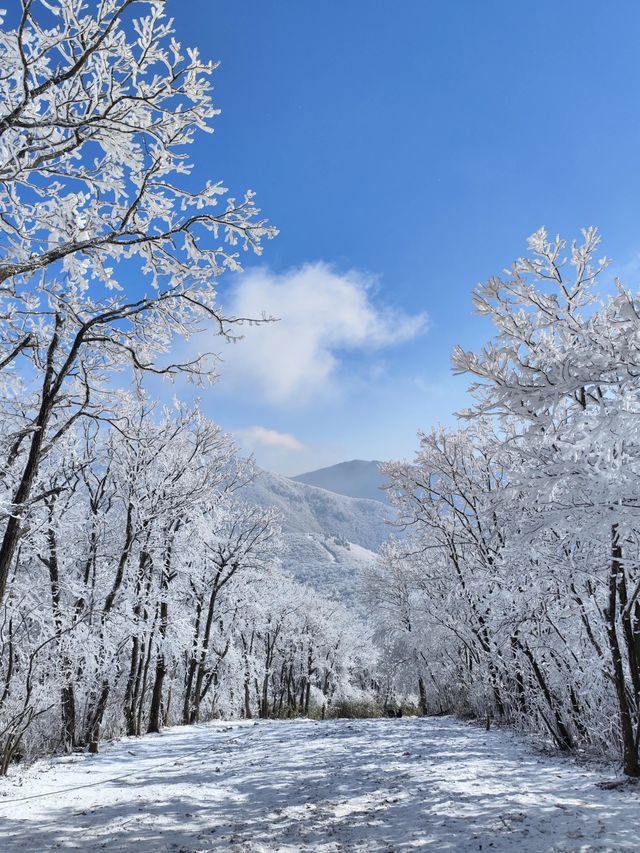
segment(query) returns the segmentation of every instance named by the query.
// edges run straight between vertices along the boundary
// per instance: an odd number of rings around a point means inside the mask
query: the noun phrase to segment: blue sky
[[[526,237],[541,225],[572,238],[585,224],[601,226],[606,253],[633,275],[640,250],[640,3],[575,1],[519,3],[502,0],[400,0],[324,0],[323,4],[288,0],[168,0],[181,41],[222,62],[215,75],[215,98],[222,111],[213,137],[205,137],[193,147],[197,177],[221,179],[236,192],[252,187],[265,213],[282,231],[258,263],[247,257],[247,276],[221,281],[221,299],[227,306],[262,309],[282,317],[281,327],[249,329],[244,343],[222,349],[221,381],[205,395],[205,410],[253,451],[261,464],[287,474],[351,458],[395,458],[413,455],[417,429],[455,421],[451,412],[465,404],[466,379],[450,375],[449,360],[453,344],[478,348],[491,332],[485,321],[473,316],[470,295],[475,283],[499,271],[524,250]]]

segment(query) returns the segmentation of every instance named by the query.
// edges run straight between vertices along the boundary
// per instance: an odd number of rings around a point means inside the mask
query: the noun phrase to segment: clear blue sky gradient
[[[454,343],[477,348],[491,330],[473,314],[469,295],[475,283],[499,271],[525,249],[525,238],[542,224],[571,238],[584,225],[600,225],[606,252],[623,265],[631,264],[640,249],[640,3],[573,0],[520,3],[507,0],[326,0],[322,3],[252,0],[175,0],[169,3],[181,37],[223,63],[216,73],[216,99],[222,111],[214,138],[205,140],[199,173],[220,176],[232,187],[254,187],[265,211],[282,232],[266,249],[264,261],[277,272],[310,260],[326,260],[341,269],[360,268],[381,276],[382,301],[412,313],[427,310],[432,321],[427,334],[384,353],[385,372],[378,383],[366,383],[331,406],[277,409],[210,392],[207,408],[230,428],[259,424],[290,432],[317,448],[318,464],[350,457],[395,457],[413,454],[415,430],[451,420],[451,410],[464,402],[465,379],[453,380],[448,369]]]
[[[268,405],[250,390],[214,388],[206,393],[205,410],[228,429],[240,430],[257,425],[293,434],[310,449],[295,455],[257,454],[259,462],[289,473],[351,458],[394,458],[413,455],[416,430],[454,421],[450,412],[464,404],[466,379],[450,377],[449,360],[454,343],[477,349],[491,332],[485,321],[473,316],[470,295],[475,283],[499,271],[525,250],[525,238],[541,225],[572,238],[584,225],[600,225],[606,253],[621,265],[640,273],[640,4],[629,0],[606,4],[592,0],[544,0],[532,4],[507,0],[325,0],[321,4],[296,0],[168,0],[180,41],[199,46],[205,57],[222,60],[215,74],[215,100],[222,111],[213,136],[202,137],[191,152],[197,164],[193,179],[220,178],[236,192],[252,187],[266,215],[281,228],[280,237],[268,244],[262,261],[278,274],[308,261],[326,261],[340,270],[363,269],[381,278],[375,300],[410,313],[429,312],[431,328],[414,340],[377,354],[341,352],[341,375],[357,377],[340,396],[303,405]],[[377,379],[365,379],[368,357],[377,361]],[[234,287],[229,275],[221,291]]]

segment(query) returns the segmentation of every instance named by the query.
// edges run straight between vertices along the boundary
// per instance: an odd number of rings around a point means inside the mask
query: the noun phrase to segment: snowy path
[[[559,760],[533,754],[514,737],[496,730],[488,733],[448,718],[356,721],[235,723],[172,729],[161,735],[109,744],[99,756],[82,755],[35,765],[20,776],[0,781],[0,848],[3,852],[63,850],[159,852],[164,851],[314,851],[394,851],[418,849],[433,851],[492,851],[533,853],[568,851],[640,850],[640,791],[605,791],[595,786],[602,776]],[[70,788],[75,790],[17,802],[9,800]]]

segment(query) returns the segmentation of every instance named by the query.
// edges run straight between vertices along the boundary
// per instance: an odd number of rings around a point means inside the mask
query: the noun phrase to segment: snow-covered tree
[[[609,289],[603,282],[607,258],[597,259],[600,239],[594,228],[570,245],[539,230],[529,239],[529,255],[475,290],[475,307],[492,321],[498,334],[479,354],[455,350],[454,370],[472,374],[475,405],[462,414],[473,426],[454,433],[422,434],[415,464],[387,464],[390,492],[411,535],[387,554],[381,573],[400,577],[389,587],[397,593],[390,623],[398,634],[407,607],[444,631],[423,631],[419,648],[432,665],[443,662],[450,682],[463,685],[462,706],[546,731],[562,750],[581,744],[606,750],[617,741],[627,775],[640,776],[640,582],[638,509],[640,446],[638,433],[640,301],[617,281]]]
[[[42,458],[78,418],[109,415],[109,401],[101,391],[106,376],[127,364],[138,370],[203,378],[212,375],[212,359],[200,354],[178,359],[168,354],[178,337],[187,337],[203,327],[229,338],[237,318],[227,317],[218,304],[215,281],[226,269],[239,270],[238,248],[260,252],[262,240],[276,233],[260,216],[251,191],[236,199],[217,180],[195,185],[185,148],[198,133],[209,131],[218,111],[212,102],[210,77],[216,64],[201,60],[196,49],[182,47],[176,40],[162,0],[25,0],[14,26],[0,30],[0,202],[0,370],[18,372],[24,383],[7,424],[11,428],[4,440],[4,528],[0,545],[0,598],[2,602],[30,504],[41,497],[37,477]]]

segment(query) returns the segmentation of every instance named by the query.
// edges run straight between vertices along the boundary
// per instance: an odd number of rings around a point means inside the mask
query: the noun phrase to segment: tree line
[[[68,431],[40,467],[37,486],[41,497],[22,522],[29,525],[10,573],[10,592],[3,606],[0,642],[2,683],[0,691],[0,772],[6,773],[12,760],[41,752],[82,748],[97,751],[101,738],[155,732],[170,722],[187,724],[219,717],[261,718],[332,712],[333,702],[367,696],[375,654],[367,631],[341,604],[327,599],[283,573],[278,560],[284,546],[275,513],[243,501],[242,488],[254,474],[251,463],[238,457],[231,439],[196,409],[182,406],[157,412],[139,395],[122,395],[120,416],[109,431],[81,424]]]

